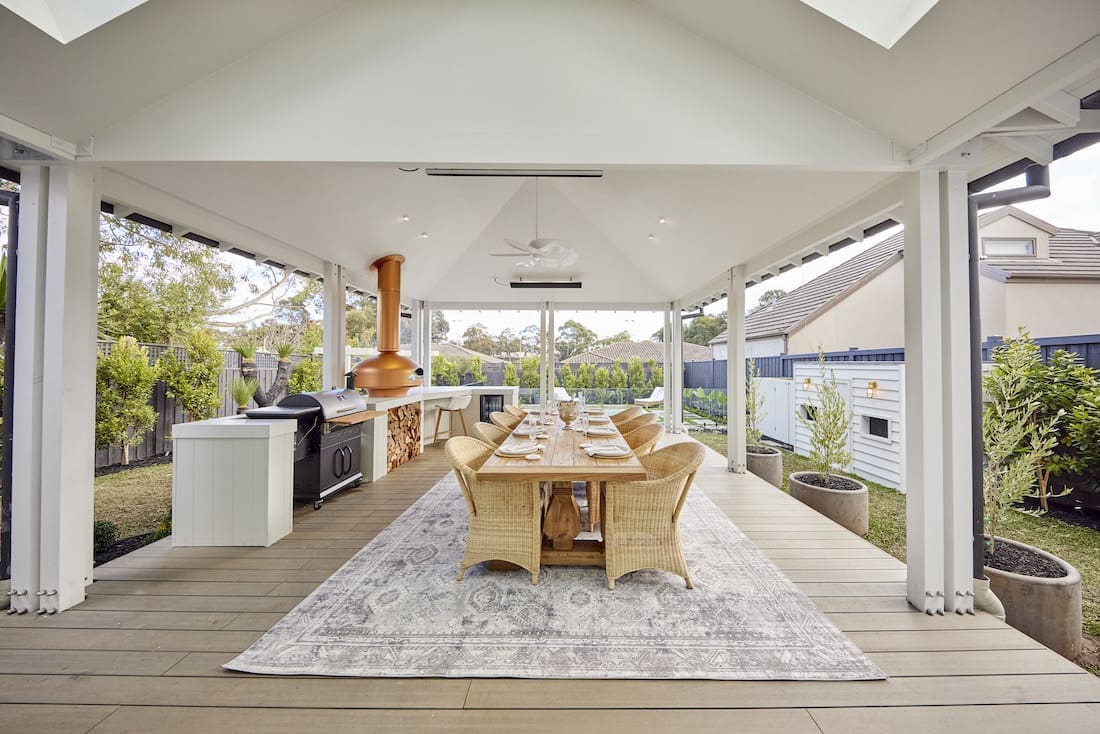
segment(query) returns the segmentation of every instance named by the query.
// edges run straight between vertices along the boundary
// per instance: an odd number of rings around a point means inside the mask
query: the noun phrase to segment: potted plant
[[[817,387],[817,404],[805,415],[799,414],[798,419],[810,433],[811,450],[809,458],[815,470],[792,473],[789,477],[789,489],[792,496],[855,533],[862,536],[868,532],[868,491],[866,485],[855,480],[832,473],[848,464],[851,458],[847,442],[852,416],[831,371],[826,373],[824,355],[819,351],[820,383]]]
[[[760,424],[767,414],[763,411],[764,397],[760,390],[759,377],[754,358],[748,360],[748,377],[746,407],[746,468],[752,473],[777,487],[782,487],[783,460],[781,453],[778,449],[761,444],[762,435]]]
[[[247,409],[250,402],[258,389],[258,382],[255,378],[249,377],[234,377],[231,383],[230,393],[237,407],[237,415],[242,414]]]
[[[1003,538],[1000,534],[1009,513],[1014,511],[1037,485],[1036,467],[1044,464],[1058,444],[1058,425],[1064,417],[1062,411],[1039,421],[1043,409],[1029,385],[1029,378],[1039,362],[1039,349],[1022,331],[1019,339],[1008,341],[993,353],[994,365],[983,381],[986,403],[983,418],[983,439],[986,458],[983,474],[985,511],[985,571],[991,589],[1002,602],[1009,624],[1072,660],[1080,653],[1082,621],[1081,577],[1077,570],[1063,560],[1032,546]]]

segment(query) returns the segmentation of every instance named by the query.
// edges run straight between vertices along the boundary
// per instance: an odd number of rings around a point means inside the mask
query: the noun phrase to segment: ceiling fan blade
[[[520,243],[514,240],[505,238],[505,243],[509,246],[527,255],[532,254],[532,248],[528,244]]]

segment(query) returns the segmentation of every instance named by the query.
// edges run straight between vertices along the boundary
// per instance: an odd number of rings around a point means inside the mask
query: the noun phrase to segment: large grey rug
[[[696,587],[689,591],[681,578],[659,571],[642,571],[624,576],[610,592],[602,567],[544,567],[537,587],[526,572],[490,572],[482,565],[470,569],[462,583],[454,580],[464,547],[467,510],[454,478],[449,474],[226,668],[254,673],[344,676],[687,679],[868,680],[886,677],[700,492],[693,490],[680,518],[685,553]]]

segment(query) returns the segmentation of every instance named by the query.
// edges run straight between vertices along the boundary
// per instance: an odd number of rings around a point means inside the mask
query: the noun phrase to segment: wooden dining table
[[[604,565],[603,543],[599,540],[576,540],[582,529],[581,511],[573,493],[573,482],[637,481],[647,479],[646,470],[633,452],[623,458],[606,458],[589,456],[579,444],[627,446],[614,422],[589,423],[589,428],[608,427],[614,432],[608,435],[588,435],[565,425],[558,415],[551,414],[544,417],[538,426],[547,436],[536,440],[542,449],[537,460],[502,456],[494,452],[477,472],[479,479],[487,481],[533,481],[548,482],[551,487],[551,496],[543,517],[543,533],[545,537],[541,559],[542,565]],[[526,420],[519,424],[501,445],[505,446],[529,442],[530,423]]]

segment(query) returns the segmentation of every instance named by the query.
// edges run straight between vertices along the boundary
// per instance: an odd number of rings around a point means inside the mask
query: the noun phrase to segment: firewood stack
[[[421,425],[419,404],[409,404],[389,409],[387,418],[388,426],[387,457],[390,471],[417,456],[421,453]]]

